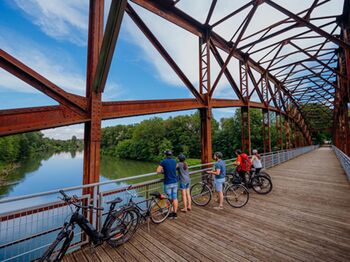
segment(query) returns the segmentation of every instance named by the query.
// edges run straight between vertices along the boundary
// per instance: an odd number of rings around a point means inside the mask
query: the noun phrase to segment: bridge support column
[[[286,149],[290,149],[291,147],[290,129],[289,118],[287,116],[286,116],[284,120],[285,133]]]
[[[211,126],[211,98],[209,94],[211,89],[210,74],[210,41],[207,35],[207,39],[199,38],[199,79],[200,77],[199,86],[200,94],[205,98],[206,108],[200,109],[201,133],[201,159],[202,163],[212,162],[212,149]]]
[[[245,107],[241,107],[241,131],[242,147],[242,151],[247,151],[248,154],[251,155],[251,138],[250,119],[250,110],[249,106],[243,106]]]
[[[100,152],[101,130],[102,109],[101,92],[94,92],[92,88],[94,75],[97,67],[103,35],[103,27],[104,1],[94,0],[90,0],[89,21],[88,44],[87,71],[86,96],[88,100],[88,113],[91,121],[85,123],[84,142],[84,171],[83,184],[88,184],[98,182],[100,173]],[[83,193],[92,193],[90,189],[86,189]]]
[[[205,109],[200,109],[201,127],[201,159],[202,163],[205,163],[212,162],[212,149],[211,128],[211,109],[207,108],[203,108]]]
[[[269,152],[271,152],[271,139],[270,120],[270,113],[268,109],[263,109],[262,112],[262,129],[263,141],[263,145],[264,153]]]
[[[282,120],[282,116],[280,112],[276,112],[275,114],[276,118],[276,143],[278,147],[278,149],[282,150],[283,148],[283,135]]]

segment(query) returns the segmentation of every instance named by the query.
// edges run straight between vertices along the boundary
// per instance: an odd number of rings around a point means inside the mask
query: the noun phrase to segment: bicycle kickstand
[[[96,251],[94,243],[91,242],[90,247],[90,251],[91,255],[93,255],[97,252]]]

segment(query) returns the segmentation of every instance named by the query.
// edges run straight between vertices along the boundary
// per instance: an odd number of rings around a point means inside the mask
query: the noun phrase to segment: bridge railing
[[[345,172],[347,176],[349,183],[350,181],[350,157],[348,156],[342,151],[338,148],[336,146],[332,145],[332,149],[333,149]]]
[[[38,258],[45,250],[55,238],[66,218],[71,214],[71,210],[64,202],[59,200],[59,189],[45,192],[22,196],[0,199],[0,261],[29,261]],[[140,201],[148,197],[150,192],[158,191],[162,191],[162,187],[163,179],[159,177],[156,173],[149,173],[136,176],[100,182],[100,183],[63,188],[64,191],[71,195],[75,194],[83,201],[91,203],[96,207],[105,207],[107,202],[116,197],[120,197],[125,201],[119,205],[125,204],[130,199],[125,189],[131,185],[133,189],[139,196]],[[307,147],[285,150],[262,154],[262,161],[264,169],[277,165],[302,154],[314,150],[318,146],[309,146]],[[191,183],[195,183],[201,179],[201,174],[206,171],[212,168],[213,162],[211,163],[201,164],[190,167]],[[80,229],[76,227],[75,237],[72,243],[70,250],[78,249],[82,245],[88,243],[88,239]],[[87,216],[91,223],[98,228],[103,224],[105,214],[100,211],[98,212],[88,211]],[[235,159],[227,159],[225,164],[230,167]],[[89,190],[92,194],[82,194],[84,188]]]

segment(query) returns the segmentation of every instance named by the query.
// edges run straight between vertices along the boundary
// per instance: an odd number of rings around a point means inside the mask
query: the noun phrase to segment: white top
[[[252,163],[255,169],[256,168],[262,168],[262,165],[261,160],[259,160],[254,154],[252,158]]]

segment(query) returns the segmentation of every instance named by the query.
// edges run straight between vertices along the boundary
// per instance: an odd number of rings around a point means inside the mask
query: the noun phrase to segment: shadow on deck
[[[226,205],[224,210],[216,211],[210,206],[204,208],[194,207],[192,211],[186,214],[181,214],[177,220],[170,220],[160,225],[150,225],[150,232],[145,225],[137,232],[132,240],[119,248],[114,249],[106,245],[98,247],[94,255],[86,248],[66,256],[64,261],[197,261],[291,261],[295,260],[310,261],[350,261],[350,188],[347,178],[333,152],[330,148],[322,148],[296,158],[269,170],[273,179],[274,189],[269,195],[263,196],[252,193],[248,204],[240,209],[234,209]]]

